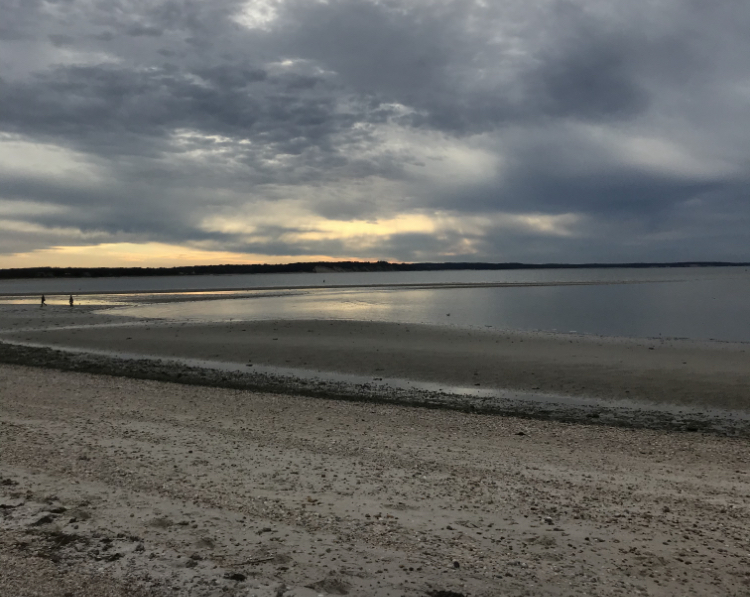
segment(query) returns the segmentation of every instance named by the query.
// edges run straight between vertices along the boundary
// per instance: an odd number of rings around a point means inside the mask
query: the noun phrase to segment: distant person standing
[[[44,294],[41,297],[41,307],[44,307],[46,304],[46,298]]]
[[[69,298],[69,305],[72,307],[74,304],[74,300],[72,294],[71,294]]]

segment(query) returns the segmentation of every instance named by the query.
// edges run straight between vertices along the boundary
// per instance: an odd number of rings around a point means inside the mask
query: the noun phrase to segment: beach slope
[[[0,594],[45,595],[129,594],[172,595],[479,595],[740,595],[747,591],[750,566],[748,520],[750,473],[746,440],[693,433],[675,433],[546,422],[436,410],[276,395],[3,365],[0,374],[2,448]]]

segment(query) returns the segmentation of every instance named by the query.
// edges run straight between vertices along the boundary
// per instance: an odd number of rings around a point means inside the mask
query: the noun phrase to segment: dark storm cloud
[[[622,47],[608,39],[586,39],[563,53],[558,49],[537,69],[530,74],[528,85],[532,99],[532,106],[539,111],[555,117],[570,117],[595,120],[634,117],[648,108],[648,95],[634,79],[634,70],[629,58],[633,53],[632,48]]]
[[[43,212],[34,216],[34,224],[50,229],[60,228],[80,230],[83,240],[94,234],[102,241],[111,236],[144,242],[156,235],[164,242],[177,242],[189,237],[198,240],[219,239],[218,235],[197,231],[188,224],[189,218],[174,217],[174,204],[153,202],[149,195],[144,196],[137,183],[126,189],[119,185],[109,190],[95,189],[73,184],[67,185],[53,184],[21,178],[5,177],[2,195],[9,201],[35,201],[67,207],[65,211]],[[71,240],[71,244],[80,244],[74,236]],[[0,204],[0,219],[2,219],[2,208]]]
[[[403,10],[400,6],[338,1],[324,3],[289,1],[274,40],[282,51],[307,56],[333,69],[349,87],[386,101],[396,101],[420,110],[414,121],[456,133],[481,132],[511,121],[544,117],[575,117],[587,120],[633,116],[648,108],[648,95],[637,80],[640,63],[651,55],[655,43],[636,31],[624,32],[602,27],[603,23],[564,3],[555,3],[551,22],[533,23],[543,29],[544,42],[523,57],[511,57],[511,47],[494,47],[488,43],[502,23],[503,11],[475,7],[470,11],[471,3],[450,3],[429,10]],[[518,70],[516,77],[505,81],[498,77],[487,81],[487,75],[498,75],[504,65]],[[484,17],[491,20],[483,25],[475,21]]]
[[[23,216],[25,223],[174,243],[214,243],[214,248],[271,254],[315,254],[377,256],[345,239],[294,241],[298,220],[279,212],[277,224],[257,224],[252,235],[203,224],[212,214],[268,214],[275,202],[294,201],[300,212],[336,220],[384,218],[439,209],[455,218],[502,214],[573,215],[578,223],[565,233],[486,227],[479,231],[401,232],[384,236],[382,250],[388,258],[584,259],[587,252],[623,259],[705,254],[705,258],[750,258],[740,223],[747,222],[750,149],[745,123],[750,115],[750,4],[668,0],[632,3],[571,1],[529,2],[310,0],[275,1],[264,14],[261,2],[185,0],[0,0],[0,129],[11,141],[65,148],[98,172],[95,182],[41,179],[0,169],[0,200],[35,201],[66,208],[63,212]],[[498,171],[471,171],[474,152],[497,157]],[[432,150],[455,176],[430,167]]]
[[[279,77],[255,92],[248,86],[267,79],[264,71],[224,67],[187,72],[169,65],[138,70],[112,65],[66,66],[36,76],[30,81],[8,86],[0,92],[0,101],[7,107],[2,118],[8,130],[63,138],[84,143],[103,136],[124,133],[142,135],[145,141],[170,135],[176,129],[185,128],[242,138],[250,135],[270,134],[272,142],[285,142],[300,137],[313,140],[324,135],[337,126],[336,119],[330,117],[332,99],[328,97],[306,97],[298,95],[299,84],[295,78]],[[110,146],[110,150],[117,152],[118,146]]]

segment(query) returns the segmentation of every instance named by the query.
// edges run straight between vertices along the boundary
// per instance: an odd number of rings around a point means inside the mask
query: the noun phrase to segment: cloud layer
[[[593,261],[749,259],[750,193],[750,4],[739,2],[716,4],[687,0],[584,1],[356,0],[0,0],[0,266],[58,263],[55,253],[89,263],[99,248],[102,259],[123,260],[100,247],[143,247],[131,257],[149,264],[174,263],[178,254],[191,261],[275,261],[313,257],[408,260]]]

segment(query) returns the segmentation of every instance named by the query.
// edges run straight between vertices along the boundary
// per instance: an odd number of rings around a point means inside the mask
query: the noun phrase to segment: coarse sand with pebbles
[[[355,403],[2,365],[0,369],[1,462],[0,499],[0,595],[390,595],[394,596],[599,595],[746,595],[750,589],[750,472],[747,440],[720,436],[537,421],[402,406]]]

